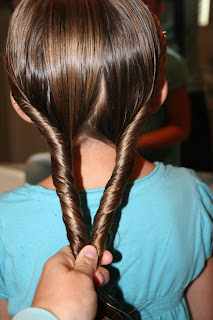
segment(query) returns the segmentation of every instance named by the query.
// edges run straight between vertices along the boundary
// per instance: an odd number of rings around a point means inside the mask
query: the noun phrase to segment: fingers
[[[101,260],[100,265],[107,265],[111,263],[113,259],[113,257],[111,253],[112,252],[110,252],[107,250],[105,250],[103,254],[103,256]]]
[[[106,265],[110,264],[113,260],[113,256],[112,256],[111,252],[110,252],[107,250],[105,250],[102,257],[100,264],[101,265]],[[62,248],[62,249],[58,251],[58,253],[62,253],[64,256],[64,254],[69,255],[73,262],[74,255],[73,257],[73,255],[70,247],[69,245]],[[73,263],[72,264],[73,266]]]
[[[81,272],[87,275],[92,279],[93,279],[95,272],[97,268],[98,259],[98,255],[97,251],[94,246],[88,245],[81,250],[76,259],[75,263],[74,270]]]
[[[62,260],[63,258],[63,266],[66,261],[66,265],[69,269],[73,269],[81,272],[87,275],[92,279],[93,278],[96,287],[101,287],[109,282],[110,276],[108,270],[103,267],[99,266],[97,268],[97,261],[98,261],[96,249],[93,246],[89,245],[84,247],[78,255],[76,261],[69,246],[63,248],[54,256],[50,259],[54,259],[56,258]],[[111,263],[113,259],[112,255],[109,251],[105,250],[102,258],[100,264],[103,265],[107,265]]]
[[[100,287],[108,283],[110,278],[109,271],[103,267],[99,266],[96,271],[94,277],[94,282],[96,287]]]

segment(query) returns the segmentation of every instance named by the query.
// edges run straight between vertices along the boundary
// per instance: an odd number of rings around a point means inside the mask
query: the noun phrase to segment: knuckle
[[[85,261],[84,262],[80,262],[80,261],[76,263],[75,267],[79,270],[88,275],[93,275],[95,271],[93,267],[90,263]]]
[[[48,267],[55,263],[55,256],[53,256],[49,258],[45,263],[44,267]]]

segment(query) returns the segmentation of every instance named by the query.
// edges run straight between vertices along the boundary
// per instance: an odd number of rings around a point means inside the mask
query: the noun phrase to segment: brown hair
[[[141,133],[145,121],[150,114],[162,87],[165,64],[165,39],[158,24],[141,0],[35,0],[23,0],[16,9],[10,23],[6,52],[6,65],[13,96],[20,107],[31,119],[46,139],[51,153],[53,182],[60,200],[69,241],[75,256],[84,245],[90,242],[97,248],[100,260],[103,253],[107,235],[109,231],[115,210],[120,204],[123,191],[133,168],[136,149],[136,139]],[[91,240],[84,225],[83,217],[80,207],[79,194],[75,187],[72,166],[72,157],[74,145],[89,137],[100,140],[116,148],[116,164],[111,177],[106,186],[94,222]]]

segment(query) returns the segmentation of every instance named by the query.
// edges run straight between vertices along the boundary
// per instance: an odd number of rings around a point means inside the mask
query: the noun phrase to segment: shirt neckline
[[[163,163],[159,162],[154,162],[155,166],[154,170],[151,173],[144,177],[135,180],[131,182],[128,182],[125,189],[129,191],[134,185],[133,192],[137,192],[148,185],[155,183],[157,180],[161,178],[165,171],[165,166]],[[36,185],[32,185],[28,183],[25,183],[22,188],[27,192],[28,197],[37,199],[41,201],[42,201],[43,198],[45,201],[50,201],[59,200],[55,190],[49,189],[47,189],[42,186]],[[100,188],[85,190],[79,190],[79,194],[86,195],[85,194],[92,198],[101,197],[99,196],[103,194],[105,188],[104,187]]]

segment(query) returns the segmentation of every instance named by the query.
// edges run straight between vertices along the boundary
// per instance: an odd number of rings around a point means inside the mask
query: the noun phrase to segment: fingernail
[[[105,276],[102,274],[100,274],[102,279],[101,284],[101,286],[103,286],[105,282]]]
[[[85,249],[84,254],[86,257],[91,259],[96,260],[97,258],[97,249],[96,251],[95,247],[91,246],[87,246]]]
[[[98,274],[96,271],[95,279],[95,283],[96,287],[100,287],[104,285],[105,281],[105,278],[103,274],[98,272]]]

